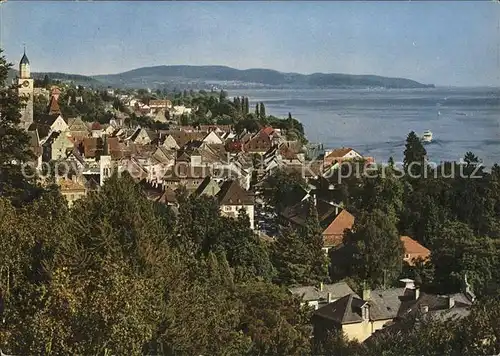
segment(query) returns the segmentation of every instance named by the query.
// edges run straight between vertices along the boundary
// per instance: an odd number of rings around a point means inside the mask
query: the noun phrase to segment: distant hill
[[[278,71],[266,69],[254,69],[240,70],[224,66],[198,66],[175,65],[171,66],[164,66],[144,67],[117,74],[93,76],[100,82],[115,86],[143,86],[156,87],[171,84],[179,84],[218,85],[224,87],[263,87],[304,88],[351,88],[355,87],[402,88],[426,88],[435,86],[420,83],[413,80],[402,78],[393,78],[371,75],[355,75],[334,73],[330,74],[318,73],[307,75],[295,73],[283,73]]]
[[[224,66],[201,66],[174,65],[170,66],[143,67],[122,73],[92,76],[54,72],[39,72],[33,73],[34,78],[41,79],[47,74],[52,80],[71,81],[77,84],[99,87],[111,86],[116,87],[161,88],[166,86],[181,87],[207,88],[215,86],[227,89],[260,87],[265,88],[398,88],[402,89],[411,88],[431,88],[435,85],[423,84],[413,80],[402,78],[394,78],[371,75],[356,75],[332,73],[331,74],[317,73],[307,75],[296,73],[287,73],[266,69],[254,69],[240,70]],[[17,74],[17,70],[10,70],[9,77],[14,78]]]
[[[86,85],[103,86],[104,84],[100,82],[96,79],[90,76],[81,75],[77,74],[71,74],[56,72],[34,72],[31,76],[35,79],[43,79],[47,75],[51,80],[70,81],[76,84]],[[10,68],[8,75],[8,80],[12,80],[18,75],[18,71]]]

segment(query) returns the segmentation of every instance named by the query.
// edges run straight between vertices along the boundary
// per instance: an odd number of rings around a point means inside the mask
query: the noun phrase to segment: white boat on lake
[[[427,143],[431,142],[433,138],[433,135],[431,131],[429,130],[425,130],[421,138],[422,142]]]

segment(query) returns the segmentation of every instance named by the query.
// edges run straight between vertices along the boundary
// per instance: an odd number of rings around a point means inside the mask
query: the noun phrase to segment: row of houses
[[[476,298],[465,276],[463,290],[457,293],[442,295],[421,292],[420,286],[416,285],[414,280],[408,279],[399,280],[404,285],[400,287],[381,288],[372,290],[364,287],[359,295],[345,282],[315,286],[306,286],[291,288],[289,290],[291,294],[302,298],[303,303],[314,308],[312,323],[315,337],[323,340],[330,331],[341,330],[351,340],[362,342],[375,338],[384,333],[394,331],[403,325],[403,321],[410,317],[430,318],[444,320],[460,318],[469,315],[470,309]]]

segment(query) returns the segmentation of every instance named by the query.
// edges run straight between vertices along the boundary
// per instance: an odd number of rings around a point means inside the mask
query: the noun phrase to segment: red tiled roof
[[[91,126],[91,130],[101,130],[102,128],[101,124],[99,122],[95,121],[94,121]]]
[[[415,240],[407,236],[401,236],[400,238],[403,244],[404,249],[405,253],[405,258],[410,264],[412,264],[412,260],[420,258],[424,260],[428,259],[431,253],[430,250],[425,247]],[[406,255],[410,255],[408,259]]]
[[[336,246],[342,243],[344,232],[347,229],[351,229],[354,223],[354,216],[346,210],[342,210],[327,228],[323,231],[324,243],[325,246]]]
[[[331,158],[336,157],[334,158],[341,157],[339,158],[343,157],[351,151],[353,150],[352,148],[348,148],[342,147],[343,148],[336,149],[330,152],[330,153],[326,156]]]
[[[50,100],[49,107],[49,115],[58,114],[60,114],[61,113],[56,96],[52,96]]]
[[[260,131],[268,135],[271,135],[274,131],[275,130],[271,127],[269,126],[264,128]]]

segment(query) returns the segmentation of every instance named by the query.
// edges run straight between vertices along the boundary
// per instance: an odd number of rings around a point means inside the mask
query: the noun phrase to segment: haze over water
[[[231,90],[229,96],[245,95],[250,97],[251,109],[259,100],[265,103],[267,113],[277,116],[286,116],[289,112],[303,123],[309,141],[323,143],[326,149],[345,146],[354,148],[364,155],[373,156],[377,162],[386,162],[391,155],[397,161],[402,160],[406,136],[412,130],[420,135],[426,130],[432,130],[434,137],[433,142],[425,146],[430,160],[434,162],[457,160],[464,156],[465,152],[472,151],[488,166],[500,161],[500,88],[435,88],[437,89],[393,90],[374,90],[362,89],[356,90],[334,89],[309,90],[265,89]]]

